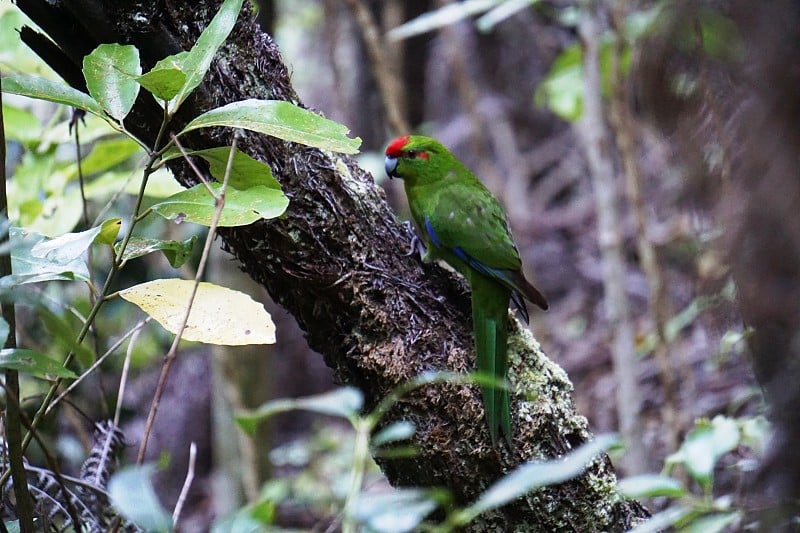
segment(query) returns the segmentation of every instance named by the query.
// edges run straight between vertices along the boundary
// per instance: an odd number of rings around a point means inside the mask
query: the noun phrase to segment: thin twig
[[[127,332],[120,338],[81,375],[57,397],[52,401],[45,412],[45,416],[66,396],[73,390],[89,375],[104,362],[104,360],[116,351],[128,337],[139,331],[142,327],[150,321],[151,317],[148,316]]]
[[[137,329],[132,336],[127,348],[120,379],[119,387],[114,416],[114,425],[117,426],[119,425],[121,411],[130,365],[133,349],[142,330],[141,329]]]
[[[183,507],[188,496],[189,491],[194,478],[197,449],[196,443],[192,440],[189,450],[189,459],[187,473],[177,502],[174,509],[172,518],[173,520],[173,527],[176,527]]]
[[[663,416],[667,432],[667,444],[669,450],[676,450],[679,443],[681,424],[677,407],[677,393],[673,370],[669,355],[669,340],[666,333],[666,329],[670,314],[666,297],[665,284],[655,248],[648,236],[647,225],[647,216],[641,190],[642,174],[636,153],[636,143],[637,133],[630,113],[631,99],[625,89],[625,77],[622,71],[621,62],[625,44],[621,34],[626,16],[627,2],[617,2],[616,8],[612,8],[611,20],[614,25],[615,52],[612,56],[612,88],[609,118],[615,134],[624,176],[629,203],[633,214],[637,245],[642,268],[645,274],[650,293],[649,310],[655,327],[657,342],[654,352],[660,371],[660,378],[664,395]]]
[[[216,193],[212,190],[208,181],[204,175],[196,165],[188,153],[179,141],[177,137],[173,135],[172,140],[192,170],[204,186],[211,196],[216,198]]]
[[[357,524],[355,518],[355,510],[361,490],[365,474],[367,460],[369,456],[369,440],[371,425],[369,420],[365,418],[359,418],[355,426],[356,433],[353,454],[353,462],[351,470],[350,485],[344,508],[343,515],[344,513],[342,528],[343,533],[355,533],[357,530]]]
[[[353,12],[361,32],[371,64],[374,77],[378,86],[384,105],[389,125],[396,135],[406,134],[410,132],[410,126],[404,116],[401,105],[402,99],[401,87],[395,73],[389,67],[385,52],[385,45],[382,41],[378,27],[372,16],[369,9],[362,0],[347,0]]]
[[[460,102],[463,106],[466,119],[470,127],[468,134],[469,147],[478,162],[477,171],[483,181],[491,190],[500,191],[502,183],[501,177],[492,161],[491,150],[487,136],[485,122],[480,109],[480,92],[479,81],[474,74],[474,69],[470,68],[473,58],[471,54],[473,48],[467,38],[464,27],[457,24],[442,27],[441,32],[445,49],[450,75]],[[436,4],[441,8],[455,3],[455,0],[437,0]]]
[[[616,396],[620,429],[628,448],[625,458],[631,474],[641,473],[647,470],[647,457],[643,442],[643,426],[640,416],[642,394],[638,380],[638,360],[636,354],[633,325],[631,321],[628,297],[625,288],[625,264],[622,251],[621,223],[619,219],[617,189],[613,156],[614,141],[606,126],[602,100],[600,65],[600,2],[591,2],[586,8],[580,22],[579,29],[582,40],[584,57],[584,114],[578,129],[584,147],[592,178],[597,214],[599,244],[604,270],[605,307],[609,328],[612,333],[612,356],[615,377],[617,381]]]
[[[74,524],[80,524],[79,516],[71,501],[67,495],[70,494],[60,472],[57,461],[40,437],[38,432],[32,432],[35,439],[40,446],[41,450],[50,469],[42,471],[48,474],[52,474],[55,478],[65,496],[64,498],[67,508],[67,513]],[[0,387],[6,392],[6,398],[8,402],[13,402],[19,405],[19,397],[9,388],[0,381]],[[20,421],[23,426],[30,428],[30,424],[22,411],[20,414]],[[31,471],[28,465],[24,465],[24,471]]]
[[[21,429],[22,414],[18,400],[20,391],[19,386],[19,374],[17,370],[5,369],[6,400],[5,419],[6,440],[9,460],[9,468],[3,475],[4,480],[0,480],[0,487],[4,486],[10,472],[12,478],[20,529],[23,533],[34,532],[34,514],[32,501],[28,488],[23,459],[25,447]],[[0,216],[7,220],[8,216],[7,179],[5,163],[6,159],[6,147],[2,106],[2,93],[0,93]],[[12,349],[16,344],[16,330],[15,310],[13,302],[1,302],[0,307],[3,318],[8,325],[9,331],[4,346]],[[0,254],[0,276],[12,275],[12,268],[10,254]],[[4,232],[0,237],[0,243],[5,244],[9,239],[9,232]]]
[[[202,254],[195,277],[194,283],[181,324],[169,350],[165,356],[158,382],[145,425],[144,432],[137,457],[137,464],[141,464],[144,460],[149,438],[172,365],[177,355],[178,346],[188,322],[194,300],[208,261],[209,254],[224,206],[225,200],[225,194],[228,184],[237,143],[238,135],[234,135],[222,185],[216,194],[210,187],[209,190],[215,199],[215,211],[208,232]],[[172,135],[172,139],[186,157],[186,153],[177,143],[177,139]],[[198,173],[198,178],[204,180],[203,176]]]

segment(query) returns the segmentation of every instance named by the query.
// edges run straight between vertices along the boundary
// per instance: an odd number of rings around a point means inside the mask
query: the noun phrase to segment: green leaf
[[[583,110],[583,77],[582,52],[579,44],[574,44],[563,50],[553,64],[549,72],[536,91],[534,98],[535,104],[540,107],[546,107],[563,119],[572,122],[580,118]]]
[[[100,234],[103,229],[102,225],[77,233],[67,233],[53,239],[40,241],[31,248],[31,256],[35,258],[39,258],[48,260],[56,264],[67,264],[82,257],[82,256]]]
[[[475,517],[489,510],[497,508],[537,488],[563,482],[582,474],[587,467],[600,453],[604,452],[619,442],[619,438],[614,435],[604,435],[597,437],[561,458],[545,462],[529,462],[520,466],[487,489],[474,504],[465,510],[468,516]]]
[[[233,28],[242,6],[243,0],[225,0],[218,12],[202,33],[193,47],[188,53],[173,56],[171,60],[180,65],[180,69],[186,77],[185,82],[170,104],[170,108],[173,113],[186,98],[202,81],[218,49],[227,38]]]
[[[274,177],[269,166],[251,157],[238,149],[235,148],[229,181],[229,186],[240,190],[244,190],[254,186],[261,185],[271,188],[281,190],[280,184]],[[223,182],[231,147],[224,146],[188,152],[189,156],[198,156],[208,162],[211,174],[219,182]],[[165,154],[164,161],[183,156],[178,150],[172,150]]]
[[[182,52],[173,56],[169,56],[157,62],[155,66],[147,73],[136,78],[140,85],[161,100],[168,101],[175,97],[186,83],[186,74],[181,70],[182,60],[189,52]]]
[[[258,423],[273,415],[283,412],[294,410],[306,410],[322,414],[346,418],[351,418],[357,414],[363,405],[363,395],[359,390],[352,387],[344,387],[323,394],[297,399],[280,399],[266,402],[254,410],[244,411],[236,416],[236,422],[242,429],[251,435],[255,433]]]
[[[692,477],[696,480],[707,490],[711,489],[714,466],[721,456],[737,447],[740,442],[740,433],[737,423],[732,419],[722,416],[717,416],[712,421],[704,420],[698,421],[695,428],[689,433],[680,449],[674,454],[667,458],[667,464],[673,464],[681,461],[686,467]]]
[[[121,122],[130,111],[135,101],[139,91],[139,84],[134,78],[141,74],[141,68],[138,49],[132,45],[121,45],[113,43],[100,45],[83,59],[83,71],[89,93],[103,108],[110,116]]]
[[[209,111],[192,120],[179,135],[197,129],[218,126],[240,128],[270,135],[281,139],[335,152],[352,154],[357,152],[361,142],[360,138],[351,139],[346,136],[349,131],[345,126],[285,101],[249,99],[231,103]]]
[[[419,489],[405,489],[401,488],[390,492],[374,494],[368,493],[363,495],[358,499],[355,511],[355,518],[361,523],[368,527],[368,530],[380,533],[402,533],[414,531],[425,518],[438,507],[437,501],[430,496],[429,492]]]
[[[654,515],[649,519],[641,524],[630,530],[626,533],[659,533],[668,529],[693,513],[693,508],[686,506],[680,505],[668,508]]]
[[[223,345],[271,344],[275,342],[275,326],[262,304],[255,301],[246,294],[210,283],[201,282],[197,289],[189,318],[183,331],[183,338],[187,340]],[[183,321],[185,313],[195,282],[181,279],[158,279],[128,288],[119,292],[122,298],[135,304],[161,324],[166,329],[172,333],[177,333]]]
[[[746,446],[754,450],[758,455],[762,455],[767,446],[772,433],[772,428],[766,417],[761,416],[742,418],[739,422],[741,434],[741,443]]]
[[[100,231],[93,241],[94,243],[101,244],[113,245],[118,235],[122,225],[122,218],[112,218],[103,222],[100,227]]]
[[[39,120],[34,114],[27,110],[11,106],[4,103],[2,107],[6,139],[20,142],[28,148],[38,145],[41,139],[42,133],[42,129]]]
[[[75,257],[61,261],[57,259],[66,257],[62,254],[56,253],[51,257],[44,257],[41,253],[47,254],[49,240],[42,234],[35,232],[25,232],[18,228],[11,228],[10,232],[12,267],[12,275],[6,276],[0,279],[0,287],[8,287],[21,284],[55,280],[71,280],[80,279],[89,281],[89,272],[85,261],[79,257]],[[33,253],[33,248],[37,248],[37,254]]]
[[[26,374],[39,378],[51,380],[57,377],[68,378],[76,378],[77,376],[71,371],[61,365],[58,361],[51,359],[40,353],[27,349],[10,348],[0,350],[0,368],[17,370]]]
[[[0,346],[5,346],[6,341],[10,330],[9,325],[6,320],[0,317]]]
[[[402,420],[390,424],[381,430],[371,438],[371,443],[373,447],[378,447],[388,443],[406,440],[413,436],[416,430],[414,424],[408,421]]]
[[[86,343],[76,344],[76,331],[79,326],[76,317],[70,313],[65,312],[59,313],[43,305],[38,305],[36,309],[37,318],[44,326],[47,332],[52,338],[54,342],[52,350],[58,353],[64,353],[68,351],[75,353],[78,361],[83,368],[90,366],[95,360],[96,355],[92,349]]]
[[[134,141],[126,137],[118,137],[110,139],[98,141],[94,145],[91,151],[81,162],[81,170],[84,176],[88,176],[105,171],[120,164],[128,159],[135,154],[143,152],[140,146]],[[67,177],[72,177],[77,176],[78,172],[77,164],[71,164],[64,172]]]
[[[686,490],[678,480],[667,476],[652,474],[645,474],[626,478],[618,482],[618,490],[624,497],[633,499],[646,498],[650,498],[662,496],[675,498],[679,498],[686,494]]]
[[[210,533],[251,533],[263,531],[265,530],[263,522],[254,518],[252,515],[253,511],[252,506],[247,506],[238,510],[227,516],[216,519],[211,526]]]
[[[125,467],[110,478],[108,490],[112,504],[122,515],[145,531],[158,532],[167,532],[172,530],[172,518],[161,505],[155,493],[150,477],[156,469],[151,465]]]
[[[729,527],[737,521],[741,516],[739,511],[732,511],[728,512],[708,514],[697,518],[681,528],[681,533],[721,533],[724,531],[729,531]]]
[[[239,226],[250,224],[260,219],[269,219],[282,215],[290,201],[281,191],[263,186],[256,186],[243,191],[231,187],[226,190],[225,203],[218,225],[222,227]],[[214,199],[202,183],[180,192],[152,206],[154,211],[168,220],[188,221],[207,226],[211,224],[216,208]],[[210,183],[209,187],[218,193],[221,188],[221,183]]]
[[[102,107],[90,96],[63,83],[51,81],[44,78],[25,75],[11,75],[0,78],[0,84],[3,92],[11,93],[70,106],[78,108],[102,117],[104,115]]]
[[[184,264],[191,254],[198,237],[195,235],[190,238],[183,241],[151,239],[139,237],[133,237],[129,242],[122,257],[123,261],[134,259],[157,251],[161,251],[167,259],[173,268],[178,268]],[[119,255],[119,246],[115,246],[115,250]]]

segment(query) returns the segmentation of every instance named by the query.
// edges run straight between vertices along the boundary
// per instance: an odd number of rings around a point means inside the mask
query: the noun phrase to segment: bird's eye
[[[406,154],[409,159],[414,159],[417,157],[418,153],[417,151],[413,150],[408,150]]]

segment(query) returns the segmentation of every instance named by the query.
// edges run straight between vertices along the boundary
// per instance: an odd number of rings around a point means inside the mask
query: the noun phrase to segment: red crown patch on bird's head
[[[404,146],[409,142],[409,136],[401,136],[392,141],[387,147],[385,153],[387,156],[396,158],[402,155]]]

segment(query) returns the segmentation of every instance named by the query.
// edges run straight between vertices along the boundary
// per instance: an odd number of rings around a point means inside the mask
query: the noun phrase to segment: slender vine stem
[[[215,200],[215,211],[208,232],[201,257],[195,277],[194,283],[181,324],[169,349],[165,356],[158,382],[145,425],[144,433],[137,456],[137,463],[141,464],[144,460],[149,439],[167,380],[172,366],[177,355],[178,346],[188,322],[194,300],[207,263],[211,248],[222,213],[225,201],[225,197],[237,144],[238,135],[234,134],[222,185],[217,194],[210,188],[207,188]],[[188,155],[174,135],[170,139],[181,151],[184,157],[189,160]],[[189,162],[200,180],[205,183],[205,177]]]

